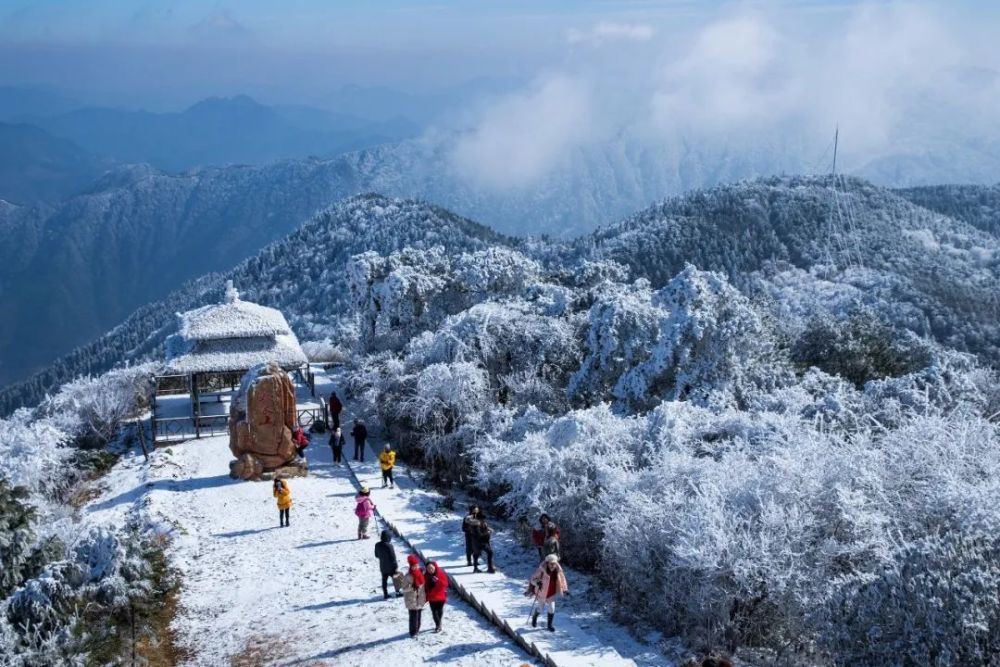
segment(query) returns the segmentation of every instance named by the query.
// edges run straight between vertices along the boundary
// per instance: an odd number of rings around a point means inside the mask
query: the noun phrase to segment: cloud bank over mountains
[[[1000,100],[997,50],[989,45],[987,33],[967,30],[972,17],[921,4],[862,5],[835,13],[818,12],[810,21],[743,4],[721,11],[688,36],[662,32],[643,24],[598,22],[589,29],[572,29],[567,35],[567,51],[561,64],[546,69],[526,88],[482,108],[453,148],[453,166],[481,185],[498,189],[524,187],[571,158],[574,150],[624,137],[681,149],[690,143],[747,149],[794,145],[807,163],[829,164],[829,145],[835,126],[841,127],[843,166],[856,169],[889,151],[925,151],[940,141],[973,142],[998,135],[1000,123],[992,111]]]

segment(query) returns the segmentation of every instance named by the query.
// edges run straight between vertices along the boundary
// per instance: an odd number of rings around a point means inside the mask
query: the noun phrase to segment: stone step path
[[[497,563],[497,574],[481,573],[475,573],[466,565],[460,512],[442,508],[440,494],[420,488],[404,465],[396,465],[396,489],[381,489],[381,472],[372,452],[373,445],[367,453],[370,459],[362,463],[350,461],[349,466],[359,486],[363,482],[369,486],[381,523],[387,525],[425,561],[436,561],[448,574],[454,592],[474,607],[527,651],[552,667],[635,667],[637,662],[623,656],[608,641],[607,632],[602,637],[593,631],[595,625],[605,623],[604,619],[567,612],[562,599],[558,600],[554,634],[545,629],[545,614],[540,615],[539,627],[533,629],[527,621],[532,601],[523,595],[529,574],[509,577],[504,571],[504,563]],[[619,634],[626,644],[634,643],[622,627]],[[572,574],[568,574],[571,595],[574,589]]]

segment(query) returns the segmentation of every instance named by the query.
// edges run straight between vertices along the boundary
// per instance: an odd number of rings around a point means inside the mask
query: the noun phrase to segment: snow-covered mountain
[[[965,185],[937,185],[898,190],[898,194],[920,206],[968,223],[995,236],[1000,237],[1000,185],[985,186]]]
[[[665,649],[732,652],[750,665],[927,663],[927,635],[957,658],[940,664],[989,664],[1000,652],[996,514],[1000,452],[996,290],[1000,244],[995,236],[860,180],[789,177],[737,183],[669,200],[573,242],[513,239],[428,204],[373,194],[349,197],[224,274],[205,275],[162,301],[146,305],[115,329],[0,399],[5,407],[36,399],[45,386],[63,385],[37,407],[0,420],[0,458],[27,487],[4,506],[20,522],[24,496],[49,505],[73,480],[81,449],[134,428],[129,418],[142,412],[155,362],[64,383],[70,376],[162,356],[162,342],[175,326],[174,311],[217,300],[227,278],[253,301],[280,308],[312,354],[341,360],[334,382],[351,407],[436,485],[473,494],[499,520],[531,520],[544,510],[561,526],[560,555],[576,571],[590,571],[621,618]],[[13,543],[7,615],[0,617],[0,641],[26,654],[50,656],[79,644],[68,630],[57,640],[23,630],[44,615],[57,630],[86,624],[58,600],[97,600],[105,582],[144,601],[154,576],[128,556],[148,549],[141,535],[110,528],[115,512],[95,531],[43,557],[45,529]],[[94,506],[160,507],[169,517],[185,505],[161,504],[164,494],[194,493],[223,459],[200,459],[206,447],[181,445],[196,458],[174,460],[167,488],[135,472],[136,456],[114,470],[121,493]],[[410,489],[392,489],[408,514],[423,533],[442,500],[417,508]],[[96,583],[74,576],[92,554],[116,553]],[[302,484],[304,504],[336,489],[322,473]],[[181,601],[211,594],[209,587],[181,589]],[[201,655],[229,655],[237,643]],[[460,559],[458,533],[447,551]],[[104,603],[124,610],[132,598]],[[974,608],[976,624],[958,611]],[[163,467],[157,451],[147,467]]]
[[[375,195],[361,195],[346,200],[322,212],[286,238],[271,245],[227,273],[249,299],[287,309],[295,327],[307,332],[312,319],[332,326],[348,301],[344,268],[349,256],[372,249],[389,252],[410,245],[418,247],[442,246],[457,252],[513,242],[501,235],[437,207],[413,202],[397,202]],[[24,403],[40,398],[45,389],[78,374],[94,373],[125,360],[141,358],[159,347],[176,313],[221,296],[217,274],[208,274],[184,285],[161,300],[142,305],[123,322],[93,342],[80,347],[32,377],[26,384],[9,387],[7,397],[22,396]],[[34,325],[18,327],[25,337],[23,341],[44,339],[46,332]],[[128,268],[113,279],[130,280]],[[44,284],[39,289],[59,289],[58,284]],[[52,312],[53,320],[42,320],[57,325],[59,314]],[[41,312],[26,321],[40,322]],[[121,251],[127,255],[127,242],[123,240]],[[202,249],[209,256],[212,247]],[[4,403],[9,409],[16,403]]]
[[[173,175],[142,166],[123,167],[102,177],[84,192],[52,208],[44,206],[24,216],[41,220],[22,244],[16,227],[5,232],[18,249],[17,263],[0,265],[0,308],[15,315],[0,327],[0,385],[15,381],[109,329],[142,304],[163,297],[184,282],[209,271],[226,270],[264,245],[290,232],[319,209],[345,196],[365,192],[429,200],[509,235],[543,235],[570,240],[671,195],[764,174],[800,173],[816,167],[811,150],[792,136],[753,146],[695,142],[645,142],[625,136],[601,143],[576,147],[529,186],[495,189],[481,182],[477,175],[457,165],[454,156],[460,134],[444,133],[324,159],[286,160],[263,165],[214,167]],[[38,323],[37,330],[12,325],[29,316]],[[923,182],[927,179],[886,178],[883,184]],[[983,169],[982,179],[995,172]]]
[[[581,259],[613,259],[660,287],[688,263],[725,273],[742,290],[756,289],[758,275],[778,276],[780,284],[839,282],[849,286],[858,302],[893,301],[897,323],[919,334],[933,336],[958,349],[972,350],[994,360],[1000,357],[996,327],[998,303],[994,287],[1000,254],[999,241],[966,223],[924,209],[888,190],[854,179],[839,181],[836,190],[829,178],[771,178],[716,188],[671,199],[568,244],[518,240],[500,235],[439,208],[411,201],[400,202],[372,195],[351,198],[319,214],[301,228],[226,273],[250,299],[284,310],[301,340],[320,339],[334,331],[346,303],[345,260],[352,255],[369,250],[386,253],[411,245],[427,248],[437,244],[452,253],[498,245],[523,249],[547,264],[571,266]],[[160,345],[174,313],[216,297],[224,278],[208,274],[167,295],[163,301],[143,305],[109,333],[63,357],[24,384],[3,391],[4,409],[36,400],[44,390],[78,374],[99,372],[125,360],[141,358]],[[214,250],[207,244],[190,248],[192,254],[206,264]],[[127,266],[136,267],[139,260],[128,252],[129,239],[122,238],[120,252]],[[31,317],[55,327],[61,310],[53,308],[50,320],[37,308]],[[169,262],[185,260],[176,256],[161,260],[164,272],[180,283],[184,276],[170,273]],[[108,280],[132,280],[134,268],[106,275]],[[310,171],[317,199],[328,181]],[[175,206],[200,194],[196,187],[178,194]],[[46,331],[19,327],[36,345]],[[250,241],[233,238],[231,259]],[[148,258],[167,243],[150,240]],[[225,213],[209,207],[206,213],[217,216]],[[42,284],[53,292],[66,287]]]

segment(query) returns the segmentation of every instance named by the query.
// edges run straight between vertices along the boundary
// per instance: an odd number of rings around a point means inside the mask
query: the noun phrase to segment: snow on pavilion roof
[[[202,341],[269,336],[289,335],[291,331],[283,314],[278,310],[233,298],[232,300],[219,304],[213,304],[179,314],[179,333],[182,338],[191,341]]]
[[[216,372],[244,371],[256,365],[273,361],[287,370],[307,364],[307,359],[293,333],[285,335],[211,340],[187,341],[178,336],[172,336],[167,342],[168,357],[165,372],[175,374],[186,374]]]

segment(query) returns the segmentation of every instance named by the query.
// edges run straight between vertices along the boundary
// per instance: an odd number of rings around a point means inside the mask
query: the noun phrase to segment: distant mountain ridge
[[[172,324],[172,314],[219,297],[223,280],[232,278],[249,299],[283,309],[299,336],[307,341],[335,333],[347,298],[343,272],[347,257],[366,250],[388,253],[408,246],[427,248],[441,244],[449,254],[502,244],[538,258],[556,270],[583,260],[613,259],[658,287],[690,261],[701,268],[722,271],[740,288],[751,291],[758,276],[776,276],[780,283],[813,280],[808,272],[818,267],[833,280],[853,285],[860,294],[873,293],[899,304],[900,322],[916,333],[937,338],[959,349],[972,350],[996,364],[1000,359],[1000,306],[995,289],[1000,271],[1000,241],[964,222],[919,207],[890,191],[853,178],[839,184],[837,193],[854,209],[854,227],[831,230],[832,181],[828,178],[787,177],[764,179],[694,192],[646,209],[623,221],[569,243],[518,240],[501,235],[446,210],[428,204],[373,195],[354,196],[321,213],[286,238],[271,244],[227,273],[205,275],[155,303],[146,304],[105,335],[71,353],[21,385],[0,391],[3,411],[37,399],[45,389],[81,373],[96,373],[123,361],[140,359],[157,350]]]
[[[176,114],[101,108],[84,108],[53,116],[28,116],[23,119],[56,136],[70,139],[88,151],[126,163],[146,163],[168,171],[182,171],[200,166],[231,164],[257,164],[295,157],[328,156],[412,137],[419,132],[419,126],[400,117],[373,122],[337,113],[265,106],[244,95],[227,98],[207,98]]]
[[[112,162],[88,152],[70,140],[56,137],[37,127],[28,124],[0,122],[0,199],[20,205],[34,205],[60,200],[79,192],[112,166]]]

